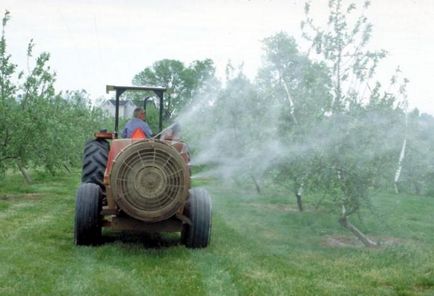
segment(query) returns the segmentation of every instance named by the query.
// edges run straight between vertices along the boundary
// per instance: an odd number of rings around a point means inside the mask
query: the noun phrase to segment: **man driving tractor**
[[[153,135],[152,131],[148,124],[145,122],[146,114],[143,108],[139,107],[136,107],[133,113],[133,118],[126,123],[125,127],[120,135],[124,138],[151,138]]]

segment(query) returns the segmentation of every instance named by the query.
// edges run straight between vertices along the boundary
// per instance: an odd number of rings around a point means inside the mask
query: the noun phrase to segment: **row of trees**
[[[2,30],[0,44],[0,175],[4,174],[7,169],[18,167],[29,183],[32,179],[26,170],[29,166],[43,168],[53,173],[60,169],[67,169],[80,163],[83,143],[95,130],[101,123],[103,116],[101,112],[91,107],[89,99],[85,91],[67,92],[63,94],[56,92],[54,87],[55,75],[49,65],[49,53],[43,53],[33,59],[33,50],[34,44],[31,40],[27,47],[28,68],[21,72],[11,60],[11,55],[7,53],[6,27],[11,15],[6,11],[2,20]]]
[[[323,167],[332,167],[342,173],[333,176],[360,169],[356,174],[359,180],[368,180],[364,187],[391,187],[400,166],[397,189],[425,194],[431,192],[430,181],[432,167],[425,161],[430,158],[428,151],[433,141],[429,131],[433,121],[430,115],[407,111],[406,81],[398,69],[392,76],[388,85],[384,85],[375,79],[380,62],[388,55],[384,50],[376,51],[368,49],[373,28],[365,15],[370,2],[363,3],[360,7],[342,0],[330,0],[328,23],[324,28],[316,25],[310,14],[310,4],[305,5],[306,18],[301,24],[303,35],[311,46],[304,52],[300,51],[294,38],[282,32],[265,39],[263,63],[255,80],[251,82],[243,73],[241,68],[228,64],[226,71],[226,80],[222,83],[216,79],[214,61],[207,59],[186,65],[179,61],[166,59],[157,62],[134,76],[133,83],[137,85],[150,84],[167,86],[165,106],[165,122],[177,120],[185,123],[188,137],[197,151],[197,162],[211,164],[214,172],[223,176],[246,176],[256,184],[256,188],[260,191],[259,180],[266,175],[279,183],[287,185],[299,197],[309,183],[311,188],[320,186],[318,179],[323,179],[324,172],[319,173]],[[334,164],[324,165],[324,155]],[[405,141],[404,158],[398,161]],[[314,163],[321,160],[321,165]]]
[[[306,4],[305,10],[306,16],[301,25],[304,37],[312,45],[304,52],[300,51],[294,39],[285,33],[279,33],[264,40],[264,57],[262,65],[255,80],[251,82],[243,73],[241,69],[228,64],[226,82],[214,85],[216,90],[210,93],[202,92],[197,88],[181,101],[176,110],[183,110],[177,118],[175,112],[167,118],[180,121],[188,132],[187,138],[195,150],[195,164],[207,164],[206,174],[225,177],[241,184],[250,179],[259,193],[267,180],[288,188],[296,198],[299,209],[303,210],[303,192],[319,192],[328,199],[338,217],[338,221],[368,246],[376,244],[350,222],[350,217],[369,204],[369,193],[372,189],[393,190],[395,184],[397,190],[428,194],[433,192],[431,182],[434,172],[434,157],[430,153],[434,145],[434,139],[430,132],[434,126],[434,120],[431,116],[414,111],[408,113],[406,87],[408,82],[397,69],[386,86],[375,78],[380,62],[388,54],[384,51],[371,51],[369,45],[372,29],[365,14],[370,2],[365,2],[361,6],[341,0],[330,0],[328,23],[322,27],[316,24],[310,13],[310,5]],[[163,82],[168,80],[143,79],[143,81]],[[152,69],[157,73],[158,63]],[[182,86],[177,93],[182,94]]]
[[[194,154],[194,164],[206,165],[207,170],[202,173],[229,179],[240,184],[251,182],[260,194],[265,183],[284,187],[295,196],[299,210],[303,211],[303,194],[319,192],[328,199],[343,226],[350,230],[368,246],[375,244],[350,222],[349,218],[369,203],[369,192],[373,189],[408,191],[420,194],[430,194],[434,191],[431,182],[434,175],[434,158],[430,153],[434,145],[434,118],[416,111],[407,112],[406,81],[399,70],[391,76],[390,85],[384,85],[375,79],[379,64],[386,55],[386,51],[373,51],[368,48],[372,30],[366,16],[369,1],[359,7],[343,0],[330,0],[327,26],[318,26],[310,14],[310,4],[305,7],[306,16],[301,25],[303,35],[311,45],[305,52],[300,50],[294,38],[283,32],[264,39],[263,63],[254,80],[249,80],[243,73],[242,66],[227,65],[226,80],[222,83],[216,79],[214,62],[209,59],[195,61],[188,65],[176,60],[160,60],[133,77],[133,85],[166,85],[164,121],[168,124],[174,121],[180,122]],[[53,86],[55,75],[48,65],[49,56],[46,52],[36,58],[34,67],[19,73],[6,51],[5,27],[10,16],[7,12],[3,18],[2,37],[0,45],[0,146],[0,172],[15,165],[24,173],[27,166],[43,167],[51,171],[79,163],[83,141],[105,121],[101,112],[91,106],[85,92],[56,93]],[[31,41],[28,48],[28,60],[33,62]],[[156,116],[149,114],[151,122]]]

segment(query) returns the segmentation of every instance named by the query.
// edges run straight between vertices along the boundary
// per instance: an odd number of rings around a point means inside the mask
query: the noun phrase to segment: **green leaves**
[[[334,91],[333,108],[333,112],[340,112],[349,105],[354,98],[348,95],[350,93],[360,96],[359,89],[361,84],[368,84],[374,79],[378,64],[386,55],[385,50],[373,51],[366,49],[372,34],[372,26],[365,15],[366,11],[369,6],[369,2],[365,2],[361,9],[354,3],[350,3],[345,7],[343,0],[333,0],[329,2],[329,11],[328,26],[323,28],[314,25],[313,20],[309,15],[309,11],[306,12],[306,20],[304,21],[303,34],[307,40],[311,41],[317,55],[324,61],[331,72]],[[354,13],[360,13],[355,17]],[[358,101],[363,99],[359,96]]]
[[[34,47],[33,39],[27,46],[28,68],[26,72],[20,71],[15,79],[17,66],[10,62],[10,56],[6,51],[5,26],[10,15],[6,12],[3,22],[2,38],[0,44],[0,167],[0,173],[19,164],[21,167],[41,167],[53,173],[65,166],[80,163],[82,146],[85,139],[95,131],[103,117],[100,112],[96,112],[90,106],[86,92],[74,92],[63,95],[56,93],[54,86],[55,74],[49,65],[50,55],[44,52],[33,61],[32,56],[32,51]]]
[[[275,104],[281,104],[286,113],[282,119],[285,117],[289,119],[288,124],[283,126],[281,132],[286,135],[288,131],[298,128],[294,124],[298,121],[301,129],[307,125],[315,124],[317,118],[322,116],[329,110],[331,102],[330,89],[331,85],[328,71],[323,64],[314,63],[306,56],[299,52],[295,39],[282,32],[264,39],[264,47],[265,53],[263,66],[259,71],[257,82],[257,86],[261,97],[266,98],[266,101]]]
[[[133,85],[155,85],[167,87],[165,94],[165,100],[164,104],[165,110],[164,119],[169,120],[178,114],[183,107],[191,103],[193,98],[200,89],[209,80],[214,79],[215,68],[212,60],[208,59],[204,60],[199,60],[193,61],[188,67],[178,60],[164,59],[154,63],[152,67],[146,68],[135,76],[133,80]]]

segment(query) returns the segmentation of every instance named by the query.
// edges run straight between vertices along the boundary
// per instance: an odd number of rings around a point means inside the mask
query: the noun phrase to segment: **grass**
[[[382,247],[371,249],[362,248],[337,222],[335,217],[323,209],[314,210],[310,199],[306,200],[306,211],[302,213],[295,211],[294,201],[283,194],[269,190],[258,196],[252,191],[228,189],[218,184],[208,186],[213,199],[213,235],[210,247],[200,250],[189,250],[178,243],[179,235],[142,236],[105,232],[107,243],[97,247],[76,247],[73,243],[73,224],[75,192],[80,180],[77,174],[57,177],[36,176],[34,184],[26,185],[19,176],[8,176],[0,185],[0,295],[434,295],[434,198],[377,193],[373,197],[375,213],[366,212],[362,221],[354,218],[353,222],[374,238],[385,242]]]

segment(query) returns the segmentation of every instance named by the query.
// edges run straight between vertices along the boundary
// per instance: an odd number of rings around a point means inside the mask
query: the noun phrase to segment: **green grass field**
[[[218,184],[208,185],[213,201],[213,233],[210,247],[199,250],[190,250],[179,244],[179,236],[174,234],[159,236],[105,233],[105,243],[97,247],[76,247],[73,243],[73,224],[75,192],[79,182],[79,174],[52,178],[37,176],[33,185],[25,185],[20,176],[9,176],[0,183],[0,295],[434,295],[434,198],[387,194],[373,194],[374,213],[365,213],[363,221],[353,217],[353,222],[373,238],[383,242],[382,247],[370,249],[362,247],[349,233],[339,226],[334,216],[323,209],[313,210],[313,202],[306,201],[306,211],[302,213],[295,211],[294,201],[284,194],[266,190],[261,196],[247,190],[229,190]]]

